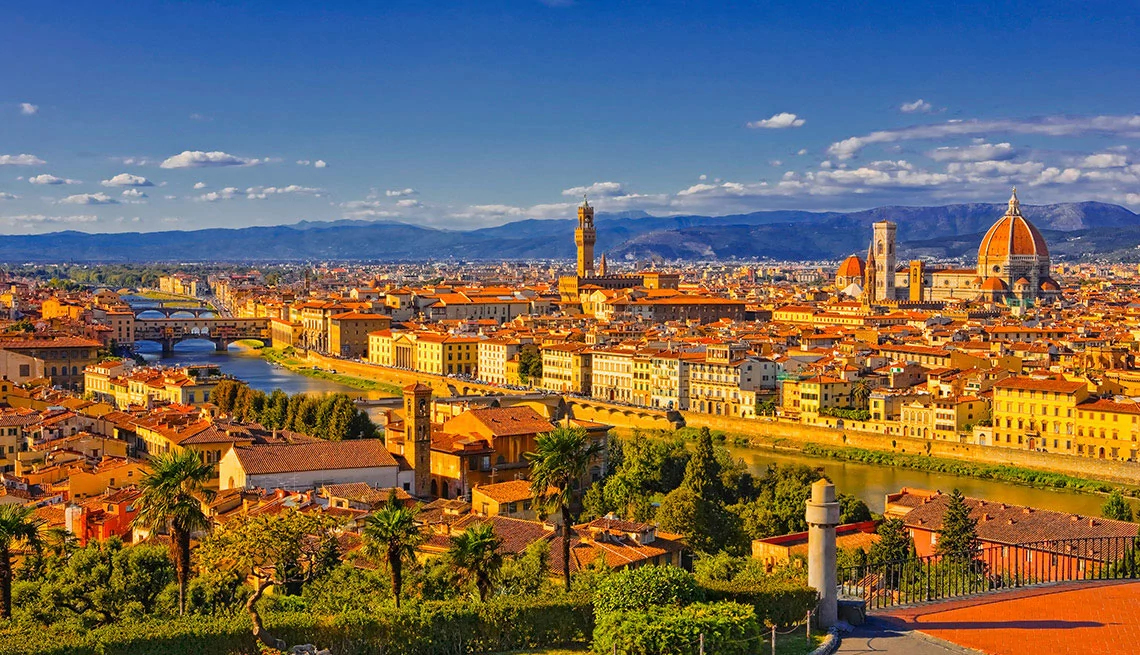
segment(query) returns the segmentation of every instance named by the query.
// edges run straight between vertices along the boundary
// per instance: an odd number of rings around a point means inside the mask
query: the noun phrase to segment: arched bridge
[[[191,314],[196,318],[202,318],[206,313],[216,317],[217,313],[214,308],[208,306],[190,307],[184,307],[159,305],[152,307],[135,307],[134,312],[137,319],[143,312],[155,312],[160,313],[169,318],[176,313],[187,313]],[[145,318],[138,320],[146,320]]]
[[[254,339],[266,344],[270,342],[269,320],[265,318],[197,318],[135,319],[134,341],[150,340],[160,343],[164,353],[172,353],[174,345],[182,341],[193,339],[200,339],[212,341],[218,351],[223,351],[231,342],[248,339]]]

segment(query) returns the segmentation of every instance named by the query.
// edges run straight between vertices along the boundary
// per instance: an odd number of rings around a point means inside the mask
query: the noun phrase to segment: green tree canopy
[[[1117,488],[1112,491],[1102,506],[1102,516],[1107,519],[1130,522],[1134,519],[1132,508],[1125,499],[1121,491]]]
[[[954,489],[950,496],[942,522],[936,552],[941,555],[968,553],[972,553],[978,549],[978,539],[976,529],[977,520],[970,517],[964,497],[958,489]]]

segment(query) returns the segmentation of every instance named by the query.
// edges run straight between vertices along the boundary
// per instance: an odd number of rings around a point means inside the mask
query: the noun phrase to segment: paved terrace
[[[1101,655],[1137,652],[1140,641],[1140,581],[1084,582],[1020,590],[896,610],[870,617],[868,624],[845,637],[838,652],[847,655],[878,653],[894,655],[948,655],[979,652],[994,655]]]

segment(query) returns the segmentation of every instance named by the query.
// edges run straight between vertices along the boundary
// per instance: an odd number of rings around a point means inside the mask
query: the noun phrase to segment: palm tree
[[[856,409],[862,409],[866,408],[867,403],[872,391],[870,384],[866,379],[859,379],[852,385],[852,396],[856,403]]]
[[[451,537],[450,556],[455,565],[464,571],[466,577],[474,582],[481,601],[485,601],[492,589],[493,583],[503,563],[503,558],[499,551],[502,541],[495,535],[492,523],[488,522],[472,526],[458,535]]]
[[[20,544],[38,548],[40,539],[40,531],[45,521],[34,514],[36,508],[14,504],[0,506],[0,617],[7,619],[11,617],[11,590],[13,574],[12,567],[13,546]]]
[[[363,518],[362,535],[364,543],[364,554],[374,558],[385,558],[391,573],[392,592],[398,609],[401,601],[402,575],[403,561],[405,557],[414,558],[416,546],[424,540],[416,520],[416,512],[399,503],[392,492],[386,505],[374,513]]]
[[[210,501],[216,493],[205,486],[213,479],[213,466],[205,463],[195,451],[184,450],[155,456],[150,463],[152,472],[142,479],[139,485],[141,492],[134,524],[153,530],[170,530],[171,546],[179,589],[179,613],[185,612],[185,595],[190,573],[190,540],[193,532],[210,529],[211,523],[203,509],[203,504]]]
[[[570,590],[571,583],[569,559],[570,549],[570,507],[575,488],[588,473],[590,464],[601,454],[601,444],[591,441],[585,430],[579,428],[557,427],[548,433],[537,435],[535,452],[525,454],[531,465],[531,491],[549,507],[557,509],[561,517],[563,532],[562,538],[563,574],[566,591]]]

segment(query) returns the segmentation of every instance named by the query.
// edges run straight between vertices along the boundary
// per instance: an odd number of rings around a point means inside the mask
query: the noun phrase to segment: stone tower
[[[421,382],[404,387],[403,391],[405,411],[404,455],[414,470],[414,485],[412,492],[415,497],[426,498],[430,495],[431,466],[430,461],[431,431],[431,408],[432,388]]]
[[[877,285],[875,296],[877,300],[888,301],[896,300],[895,274],[896,270],[896,258],[895,243],[897,227],[895,223],[883,220],[873,224],[873,243],[875,264],[878,272]]]
[[[878,280],[874,241],[872,240],[868,250],[864,275],[865,277],[863,287],[863,304],[868,307],[877,301],[877,286]]]
[[[577,273],[580,278],[594,275],[594,247],[596,240],[596,233],[594,225],[594,208],[590,206],[586,197],[584,195],[582,204],[578,208],[578,227],[575,231],[575,241],[577,248]]]

